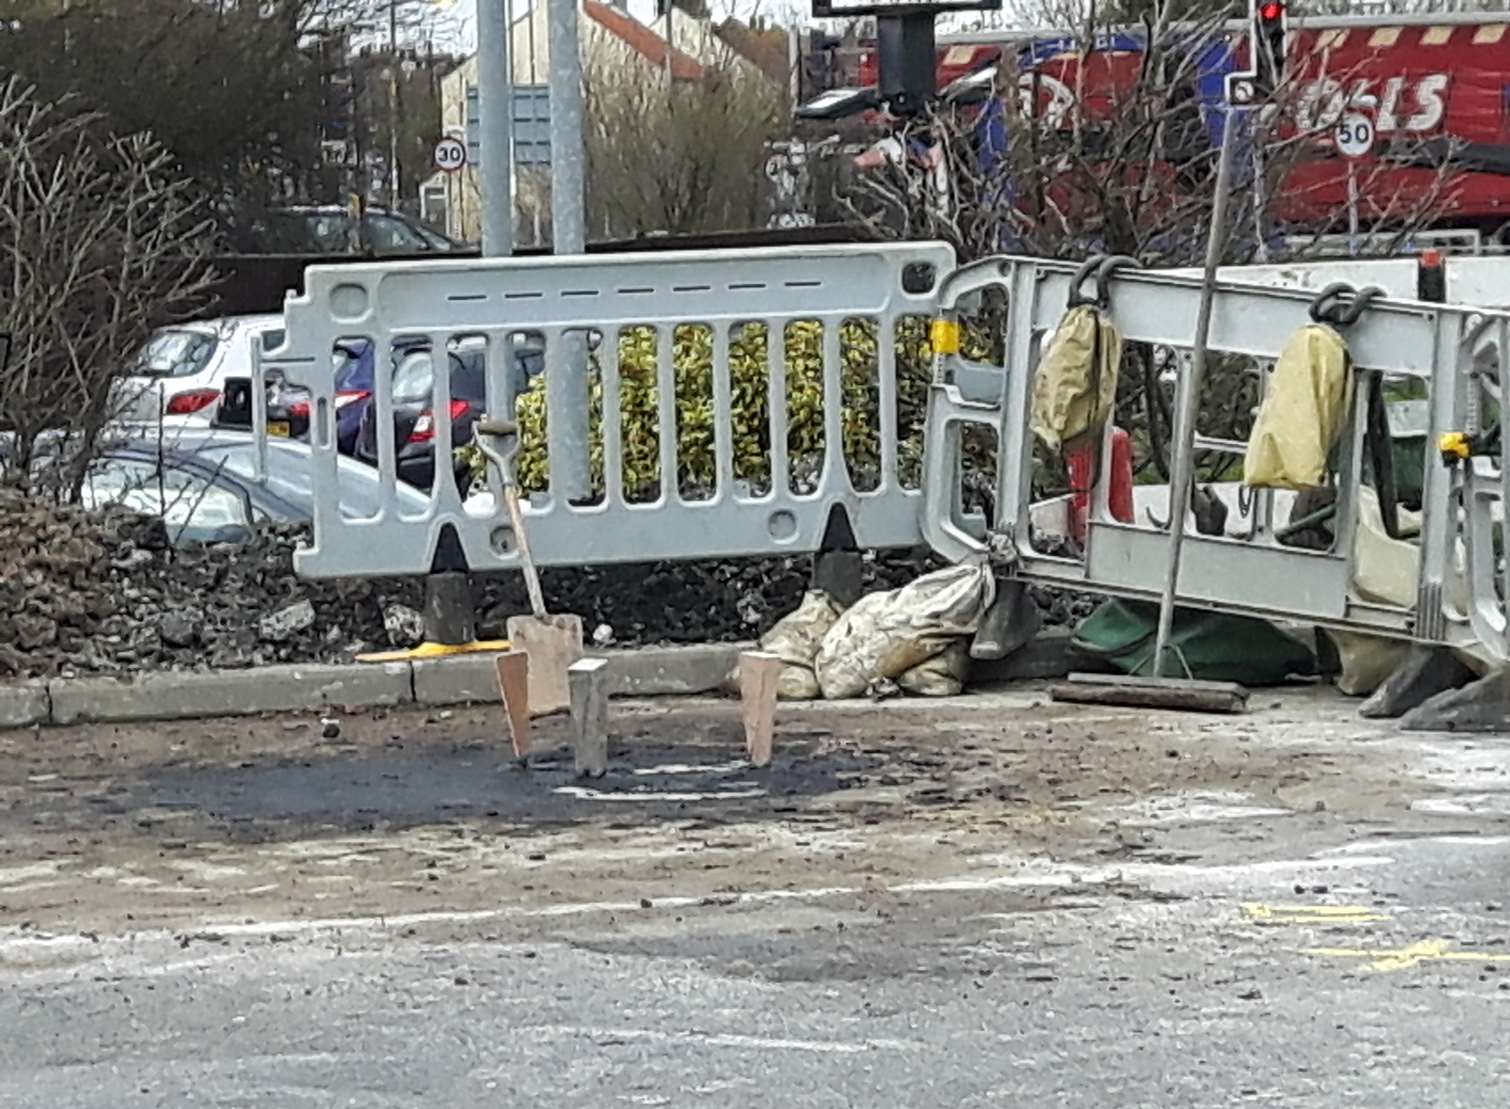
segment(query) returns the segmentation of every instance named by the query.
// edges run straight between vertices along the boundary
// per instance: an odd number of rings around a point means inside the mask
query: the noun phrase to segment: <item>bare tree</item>
[[[0,475],[8,480],[29,480],[39,441],[46,434],[59,438],[57,457],[67,459],[54,493],[75,495],[91,455],[113,413],[112,383],[155,325],[178,319],[204,304],[210,278],[202,259],[205,239],[201,205],[169,154],[149,136],[101,137],[99,118],[68,103],[49,105],[18,77],[0,84],[0,331],[11,335],[10,365],[0,381],[0,429],[13,438]]]
[[[371,45],[386,58],[391,30],[398,45],[408,48],[442,31],[451,14],[427,0],[132,0],[128,3],[42,0],[0,0],[0,81],[13,74],[25,78],[45,101],[74,97],[93,114],[102,131],[119,135],[150,131],[212,203],[212,211],[228,227],[271,205],[321,194],[336,199],[321,143],[323,127],[335,113],[333,75],[348,66],[347,46]],[[390,119],[404,123],[422,114],[429,92],[417,80],[399,80],[400,105],[391,106],[389,82],[373,80],[367,64],[350,87],[360,102],[348,112],[358,145],[388,151]],[[402,153],[421,165],[419,144],[405,129],[401,134]],[[343,43],[338,51],[321,50],[321,40]]]
[[[786,89],[730,53],[702,67],[698,78],[673,80],[669,90],[663,76],[647,73],[643,67],[599,60],[585,76],[589,232],[611,239],[659,231],[679,233],[764,227],[769,207],[768,185],[763,170],[768,142],[783,133],[789,112]]]

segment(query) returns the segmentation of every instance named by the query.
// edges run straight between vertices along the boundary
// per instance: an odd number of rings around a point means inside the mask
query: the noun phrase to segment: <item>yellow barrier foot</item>
[[[505,652],[511,649],[510,640],[486,640],[453,645],[427,642],[410,649],[366,653],[357,655],[356,661],[366,663],[381,663],[423,660],[469,654]]]

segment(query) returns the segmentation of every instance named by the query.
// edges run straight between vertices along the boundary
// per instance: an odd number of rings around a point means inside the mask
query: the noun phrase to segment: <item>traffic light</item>
[[[1272,96],[1282,84],[1284,76],[1287,9],[1284,0],[1255,0],[1253,12],[1251,47],[1255,92],[1260,97]]]

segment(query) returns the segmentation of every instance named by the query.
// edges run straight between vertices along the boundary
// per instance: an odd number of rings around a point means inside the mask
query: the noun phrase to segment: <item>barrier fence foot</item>
[[[863,593],[863,555],[857,550],[824,550],[815,555],[810,582],[811,588],[823,592],[846,608],[854,604]]]
[[[765,652],[752,651],[741,653],[739,663],[739,681],[742,717],[749,760],[754,766],[763,767],[771,762],[778,681],[785,664],[779,656]]]
[[[998,580],[995,598],[983,616],[970,648],[971,659],[994,661],[1007,657],[1031,641],[1042,628],[1043,622],[1041,611],[1024,583],[1018,580]]]
[[[475,614],[469,577],[464,571],[445,571],[426,575],[422,618],[424,642],[412,648],[362,653],[356,656],[356,661],[366,663],[404,662],[480,653],[494,653],[508,650],[511,645],[507,640],[477,640]]]
[[[1475,679],[1475,674],[1448,649],[1414,643],[1405,658],[1388,677],[1363,703],[1359,711],[1361,716],[1367,718],[1397,718],[1445,691],[1458,689]]]
[[[465,572],[448,571],[428,574],[425,579],[425,594],[422,615],[425,639],[427,643],[455,646],[470,644],[475,640],[475,616],[469,578]]]
[[[1400,728],[1412,731],[1490,732],[1510,732],[1510,670],[1501,669],[1459,688],[1440,693],[1408,712],[1401,718]]]
[[[604,775],[607,768],[608,707],[607,659],[586,657],[570,665],[568,671],[574,751],[575,771],[579,777]]]
[[[496,662],[496,671],[505,724],[515,757],[522,760],[528,756],[530,742],[531,718],[529,689],[530,683],[530,658],[524,651],[512,650],[498,655]]]
[[[529,702],[532,715],[537,717],[567,711],[571,703],[568,675],[569,668],[584,657],[581,617],[573,615],[553,615],[542,617],[527,615],[508,618],[506,625],[506,633],[513,648],[529,655]]]

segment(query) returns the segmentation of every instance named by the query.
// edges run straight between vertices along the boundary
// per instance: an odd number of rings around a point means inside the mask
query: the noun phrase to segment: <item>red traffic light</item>
[[[1260,6],[1259,13],[1260,19],[1266,22],[1277,22],[1285,15],[1285,5],[1275,0],[1270,0]]]

